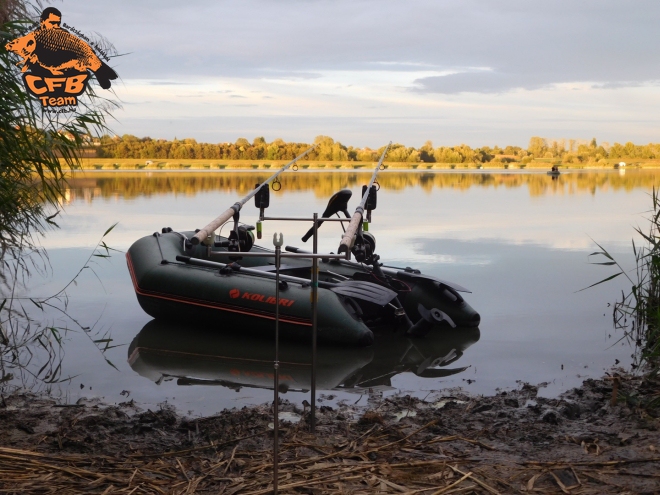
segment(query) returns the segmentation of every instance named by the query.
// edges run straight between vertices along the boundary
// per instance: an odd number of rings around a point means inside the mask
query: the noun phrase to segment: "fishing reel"
[[[355,260],[361,263],[365,263],[370,265],[373,263],[374,259],[376,243],[375,238],[371,233],[362,231],[361,230],[356,237],[355,243],[351,249],[351,252],[355,258]]]
[[[227,247],[229,252],[246,252],[250,251],[254,244],[254,233],[253,235],[254,226],[249,226],[241,225],[236,230],[232,230],[229,234]]]
[[[369,192],[364,207],[367,212],[366,217],[361,222],[356,235],[356,239],[351,251],[357,261],[371,265],[378,259],[374,259],[376,246],[375,237],[368,231],[371,220],[371,211],[377,208],[377,192],[379,188],[378,183],[374,181],[374,185],[369,186],[365,185],[362,186],[362,197],[364,197],[368,188]]]
[[[240,214],[238,211],[233,215],[234,227],[230,232],[227,241],[215,242],[214,247],[226,247],[229,252],[246,252],[250,251],[254,244],[254,233],[253,235],[254,226],[238,225]],[[233,260],[237,260],[241,257],[229,257]]]

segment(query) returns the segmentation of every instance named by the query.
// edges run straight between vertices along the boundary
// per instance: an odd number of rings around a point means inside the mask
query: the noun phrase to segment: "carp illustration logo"
[[[240,295],[240,291],[237,289],[233,289],[229,291],[229,295],[231,299],[238,298]]]
[[[75,107],[78,102],[78,97],[85,91],[91,71],[103,89],[110,89],[112,80],[118,77],[116,72],[97,56],[88,39],[72,27],[64,24],[68,30],[61,27],[62,13],[54,7],[47,7],[41,14],[39,26],[29,33],[6,44],[5,48],[18,55],[22,60],[16,66],[22,66],[23,80],[29,93],[39,99],[44,110],[49,111],[67,107]],[[97,48],[102,57],[108,62],[108,56]],[[69,30],[74,31],[78,36],[72,34]]]

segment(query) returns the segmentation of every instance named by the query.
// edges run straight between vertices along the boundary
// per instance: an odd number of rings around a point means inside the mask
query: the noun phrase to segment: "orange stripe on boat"
[[[208,301],[200,300],[192,298],[161,293],[140,288],[135,275],[130,254],[126,253],[127,262],[134,287],[137,294],[147,297],[151,297],[186,304],[235,313],[266,319],[275,320],[274,314],[252,309],[248,310],[244,308]],[[284,323],[288,323],[305,326],[312,326],[311,321],[307,319],[285,316],[280,316],[280,321]]]

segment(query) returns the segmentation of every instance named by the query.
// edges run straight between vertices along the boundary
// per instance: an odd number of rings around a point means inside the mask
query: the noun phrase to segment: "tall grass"
[[[116,346],[108,330],[97,328],[98,321],[90,325],[81,321],[68,310],[69,301],[68,290],[76,284],[83,272],[91,271],[103,286],[102,282],[95,270],[96,261],[111,258],[111,251],[117,251],[107,245],[104,239],[113,229],[116,224],[107,230],[71,280],[55,293],[42,297],[19,295],[25,291],[25,283],[31,276],[25,269],[26,260],[36,256],[35,267],[39,267],[38,261],[44,261],[40,252],[25,253],[21,259],[1,259],[4,270],[0,271],[0,398],[5,391],[19,386],[30,389],[45,387],[74,378],[63,373],[62,366],[65,353],[64,342],[71,333],[83,333],[108,364],[117,369],[104,353]],[[46,270],[48,266],[46,261],[41,267]]]
[[[601,249],[589,255],[599,258],[594,264],[617,267],[617,272],[590,286],[595,286],[621,276],[627,277],[632,286],[628,293],[622,292],[621,299],[614,303],[613,312],[613,321],[615,328],[624,332],[620,340],[627,339],[633,342],[636,350],[634,367],[642,368],[656,378],[660,371],[660,197],[658,191],[654,186],[651,196],[652,206],[646,229],[634,228],[642,239],[641,245],[636,245],[633,238],[632,245],[636,266],[632,271],[625,271],[609,252],[598,243],[595,244]]]
[[[44,112],[39,101],[26,92],[16,55],[7,51],[6,44],[31,29],[41,10],[40,2],[33,3],[28,0],[0,0],[0,390],[19,373],[45,383],[52,383],[61,379],[62,338],[70,328],[57,327],[44,322],[43,311],[53,310],[70,319],[70,325],[89,334],[91,330],[67,315],[68,298],[65,289],[48,298],[23,298],[16,296],[33,271],[48,268],[48,256],[37,240],[49,229],[58,227],[54,220],[62,206],[61,199],[67,186],[68,171],[78,169],[84,147],[90,136],[107,134],[105,119],[118,104],[95,91],[96,82],[92,82],[78,100],[77,111],[61,114],[51,114]],[[110,255],[102,239],[83,269],[89,268],[91,259]],[[101,351],[111,342],[105,335],[100,338],[90,337]],[[44,363],[35,369],[36,361]],[[34,357],[46,354],[43,360]],[[105,40],[100,40],[105,49]]]

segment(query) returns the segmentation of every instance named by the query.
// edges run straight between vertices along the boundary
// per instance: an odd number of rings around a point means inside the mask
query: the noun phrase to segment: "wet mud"
[[[455,389],[425,400],[404,396],[370,400],[366,407],[344,404],[317,408],[316,436],[309,432],[309,408],[282,401],[278,487],[280,493],[406,493],[411,494],[493,493],[660,494],[660,409],[647,406],[660,392],[659,379],[628,376],[622,371],[585,383],[555,399],[538,397],[539,387],[523,383],[517,390],[479,398]],[[165,405],[153,411],[131,401],[115,405],[84,399],[68,405],[46,396],[17,392],[0,398],[0,490],[4,493],[161,493],[272,494],[273,460],[272,405],[226,410],[207,418],[186,418]]]

